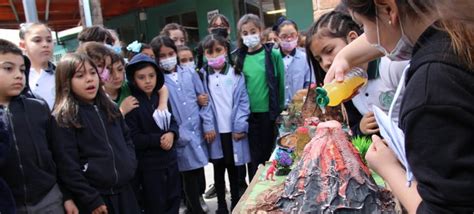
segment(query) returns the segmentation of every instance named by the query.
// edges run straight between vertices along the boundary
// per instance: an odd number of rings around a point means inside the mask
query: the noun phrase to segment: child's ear
[[[20,40],[19,45],[20,49],[21,48],[24,52],[25,50],[26,45],[24,40]]]
[[[347,34],[346,39],[348,42],[349,43],[350,43],[355,40],[355,39],[359,37],[360,36],[356,33],[358,32],[353,31],[351,31]]]

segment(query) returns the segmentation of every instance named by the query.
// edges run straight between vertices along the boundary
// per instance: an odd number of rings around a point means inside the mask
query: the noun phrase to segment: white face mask
[[[243,43],[249,48],[253,48],[260,44],[260,35],[258,34],[254,34],[250,35],[244,36],[241,38],[243,39]]]
[[[182,62],[181,66],[184,67],[190,68],[194,70],[196,67],[195,63],[193,61],[189,61],[191,62],[183,63]]]
[[[161,68],[162,68],[167,71],[172,71],[175,67],[177,64],[177,57],[175,56],[167,58],[166,59],[160,60],[160,64]]]
[[[380,35],[377,10],[376,8],[376,18],[377,40],[377,44],[372,44],[373,48],[374,47],[383,53],[388,58],[393,61],[402,61],[411,59],[413,48],[414,46],[408,38],[404,33],[403,27],[401,22],[399,18],[399,20],[401,32],[401,37],[397,43],[394,49],[390,52],[389,52],[381,45],[380,40]]]

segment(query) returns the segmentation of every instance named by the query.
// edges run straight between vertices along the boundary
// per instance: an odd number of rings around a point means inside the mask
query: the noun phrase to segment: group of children
[[[272,154],[278,133],[275,122],[281,111],[287,107],[296,92],[314,83],[320,85],[337,52],[361,34],[362,30],[345,12],[334,11],[322,16],[308,31],[305,50],[298,45],[301,35],[295,22],[280,18],[268,43],[277,41],[278,45],[270,45],[262,39],[264,28],[259,17],[252,14],[243,15],[237,24],[237,42],[229,41],[230,25],[224,15],[216,15],[209,24],[209,34],[199,43],[195,58],[193,50],[186,46],[187,34],[183,27],[177,24],[169,24],[148,44],[134,42],[128,46],[128,62],[112,48],[117,39],[110,31],[101,27],[86,28],[79,35],[80,46],[77,51],[66,55],[55,66],[49,62],[53,49],[51,32],[47,25],[38,23],[23,25],[20,34],[22,50],[5,40],[0,40],[0,104],[2,113],[0,155],[0,197],[5,197],[0,204],[11,202],[8,211],[22,213],[32,212],[73,213],[178,213],[181,198],[185,198],[189,213],[205,213],[199,201],[205,189],[204,167],[211,161],[214,169],[214,179],[218,202],[218,213],[228,213],[224,175],[226,171],[230,182],[231,210],[235,207],[246,185],[246,174],[252,180],[260,164],[265,164]],[[388,110],[386,105],[392,101],[394,88],[392,82],[398,83],[398,75],[387,76],[387,70],[400,70],[405,64],[394,66],[383,59],[361,66],[370,73],[369,85],[347,105],[354,134],[365,135],[379,132],[371,111],[372,104]],[[10,194],[9,188],[14,200],[6,200]]]

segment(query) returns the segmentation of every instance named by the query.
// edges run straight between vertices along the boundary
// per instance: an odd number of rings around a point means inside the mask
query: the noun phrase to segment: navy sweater
[[[117,118],[112,121],[108,119],[106,112],[99,107],[95,105],[81,103],[79,106],[78,115],[82,128],[74,128],[62,127],[53,119],[54,156],[57,161],[59,180],[64,187],[71,195],[81,209],[90,212],[104,203],[100,195],[112,195],[118,193],[129,184],[135,173],[136,165],[136,161],[133,144],[130,137],[128,129],[122,117]]]

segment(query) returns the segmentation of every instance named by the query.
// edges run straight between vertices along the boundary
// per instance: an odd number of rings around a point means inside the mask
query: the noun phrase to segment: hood
[[[162,72],[160,70],[154,59],[153,59],[146,55],[140,53],[133,57],[126,67],[126,77],[129,84],[128,84],[133,94],[134,93],[143,93],[141,90],[134,85],[134,75],[137,70],[138,70],[139,66],[143,64],[147,64],[151,65],[154,69],[157,75],[157,82],[155,87],[153,91],[155,92],[159,90],[163,86],[164,82],[164,76]]]

